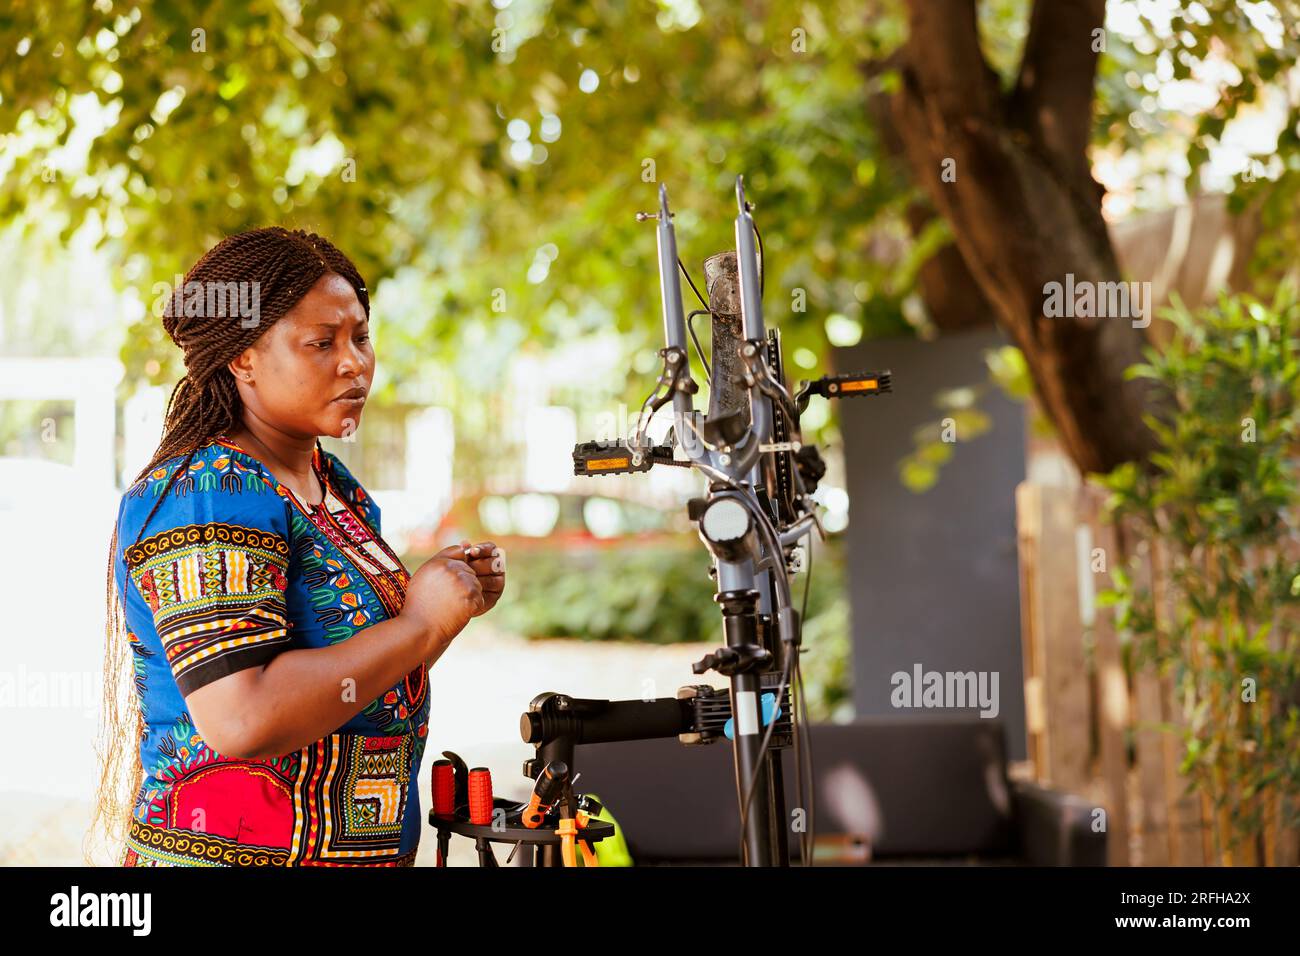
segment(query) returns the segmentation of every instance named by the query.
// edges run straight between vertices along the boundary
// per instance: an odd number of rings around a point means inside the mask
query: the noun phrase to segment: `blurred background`
[[[781,331],[789,379],[890,367],[894,395],[810,406],[801,424],[830,466],[817,494],[829,538],[817,545],[806,627],[808,706],[816,722],[854,724],[900,716],[893,675],[915,669],[999,675],[1000,774],[1066,789],[1103,814],[1110,863],[1295,862],[1297,602],[1295,277],[1300,171],[1300,34],[1295,1],[771,0],[741,4],[690,0],[411,2],[400,0],[157,2],[22,0],[0,12],[0,541],[0,572],[9,638],[0,650],[0,863],[77,863],[94,778],[107,544],[122,491],[157,447],[167,395],[184,369],[158,318],[170,284],[223,235],[271,223],[320,231],[349,253],[369,282],[378,373],[361,429],[347,441],[324,439],[381,503],[385,535],[410,569],[461,536],[499,541],[511,557],[508,596],[491,616],[475,621],[433,671],[429,753],[452,747],[523,796],[516,717],[541,690],[605,697],[670,696],[721,637],[706,554],[684,512],[704,480],[687,468],[589,480],[572,477],[574,442],[626,435],[658,372],[662,335],[653,225],[634,220],[668,185],[682,260],[700,285],[705,257],[734,246],[734,176],[743,172],[763,236],[766,321]],[[1234,704],[1243,677],[1267,692],[1252,711]],[[1053,282],[1074,308],[1053,306]]]

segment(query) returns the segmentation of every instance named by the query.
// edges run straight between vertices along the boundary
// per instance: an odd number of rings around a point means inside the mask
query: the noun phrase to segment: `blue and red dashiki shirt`
[[[428,668],[423,664],[330,735],[297,752],[254,760],[225,757],[206,745],[187,711],[184,694],[240,669],[263,665],[285,649],[331,646],[400,612],[410,574],[380,535],[380,509],[336,456],[317,445],[312,462],[326,496],[318,506],[303,502],[256,458],[223,437],[203,444],[153,516],[137,545],[141,525],[184,456],[169,459],[126,491],[119,511],[115,579],[133,653],[135,687],[145,726],[140,745],[144,776],[133,813],[123,865],[412,865],[421,831],[418,779],[429,714]]]

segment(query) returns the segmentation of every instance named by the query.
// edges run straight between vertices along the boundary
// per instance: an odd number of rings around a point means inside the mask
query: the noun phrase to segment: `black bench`
[[[872,863],[1079,865],[1105,865],[1106,833],[1093,831],[1094,806],[1081,798],[1008,778],[1004,732],[1001,721],[970,716],[909,715],[869,718],[846,724],[816,724],[811,728],[816,782],[816,826],[820,842],[861,835],[869,843]],[[578,746],[575,755],[579,791],[598,795],[618,820],[636,865],[735,865],[739,846],[738,806],[730,741],[692,748],[672,739]],[[793,751],[783,754],[787,814],[796,809]],[[791,857],[798,863],[798,835],[790,834]]]

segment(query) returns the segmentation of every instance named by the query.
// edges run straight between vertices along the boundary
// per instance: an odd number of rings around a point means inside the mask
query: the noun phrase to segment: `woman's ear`
[[[252,349],[245,349],[241,354],[229,362],[228,367],[233,377],[238,381],[250,383],[253,375],[253,368],[251,356]]]

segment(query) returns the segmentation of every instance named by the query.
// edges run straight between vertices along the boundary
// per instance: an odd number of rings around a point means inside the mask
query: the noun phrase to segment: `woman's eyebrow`
[[[320,322],[307,325],[307,329],[315,329],[319,328],[330,329],[337,329],[342,326],[343,322]],[[357,325],[368,325],[368,319],[362,319]]]

